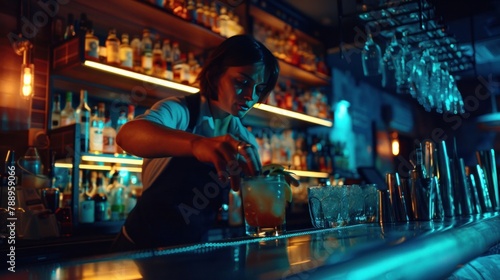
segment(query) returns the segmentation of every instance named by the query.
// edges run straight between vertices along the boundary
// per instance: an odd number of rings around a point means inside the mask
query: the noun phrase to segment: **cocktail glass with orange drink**
[[[269,174],[256,176],[242,179],[241,190],[242,190],[243,206],[245,218],[246,234],[252,236],[264,237],[267,236],[277,236],[284,233],[286,225],[286,209],[287,203],[291,202],[292,194],[290,186],[285,179],[285,175],[283,173],[279,174]]]

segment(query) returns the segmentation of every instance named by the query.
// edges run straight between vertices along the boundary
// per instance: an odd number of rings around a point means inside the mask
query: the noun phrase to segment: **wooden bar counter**
[[[483,254],[491,247],[500,242],[500,213],[487,213],[482,215],[450,218],[441,221],[400,223],[394,224],[365,224],[335,228],[294,231],[275,238],[239,238],[222,241],[151,250],[104,255],[73,261],[52,263],[26,268],[17,268],[15,274],[3,269],[0,279],[280,279],[284,278],[295,279],[445,279],[460,266]]]

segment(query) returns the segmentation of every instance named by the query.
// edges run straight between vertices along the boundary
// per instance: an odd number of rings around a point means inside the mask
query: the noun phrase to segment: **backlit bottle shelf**
[[[138,157],[118,154],[98,154],[86,153],[81,156],[81,162],[79,165],[79,169],[110,171],[114,169],[121,170],[126,170],[130,172],[141,172],[141,166],[143,162],[143,159]],[[329,173],[325,172],[301,170],[285,169],[288,171],[299,177],[322,178],[329,178]],[[74,168],[69,158],[68,160],[63,159],[56,161],[55,166],[59,168]]]
[[[84,153],[81,157],[81,162],[79,165],[80,169],[96,170],[109,171],[114,169],[121,170],[125,170],[131,172],[141,172],[142,168],[143,159],[138,157],[121,154],[102,154]],[[55,162],[55,166],[59,168],[73,168],[73,163],[72,165],[71,159],[61,159]]]
[[[304,170],[300,170],[284,169],[289,172],[290,172],[299,177],[318,178],[328,178],[330,174],[328,172],[310,171]]]

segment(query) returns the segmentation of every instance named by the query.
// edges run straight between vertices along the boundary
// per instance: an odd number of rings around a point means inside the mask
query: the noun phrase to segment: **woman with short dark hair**
[[[222,204],[226,202],[229,189],[239,190],[239,176],[242,174],[251,176],[260,173],[261,165],[255,138],[240,121],[255,103],[264,101],[275,86],[279,73],[278,61],[264,45],[248,35],[237,35],[227,39],[216,48],[210,55],[198,77],[201,93],[183,97],[172,97],[159,101],[144,113],[123,126],[117,134],[117,144],[129,153],[144,158],[142,173],[143,193],[136,206],[130,213],[114,245],[114,250],[127,250],[193,243],[204,241],[210,228],[214,225],[217,213]]]

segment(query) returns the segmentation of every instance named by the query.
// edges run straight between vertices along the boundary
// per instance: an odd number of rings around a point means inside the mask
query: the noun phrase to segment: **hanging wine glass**
[[[382,76],[381,83],[382,87],[386,88],[390,86],[395,85],[395,72],[392,58],[393,56],[393,49],[391,45],[392,40],[387,46],[384,52],[384,54],[382,58]]]
[[[371,32],[367,29],[368,36],[362,51],[362,61],[363,71],[365,76],[376,76],[382,74],[382,58],[380,46],[374,41]]]
[[[409,93],[409,82],[408,75],[409,77],[409,72],[407,68],[407,64],[410,59],[410,52],[407,45],[406,40],[406,34],[401,32],[396,32],[391,44],[393,49],[393,54],[392,58],[395,71],[396,87],[396,92],[401,94],[402,93]]]
[[[446,101],[449,94],[449,85],[448,87],[449,81],[449,75],[447,69],[447,65],[446,63],[442,63],[439,75],[439,87],[437,92],[436,93],[436,112],[441,113],[443,113],[446,109]]]
[[[419,93],[417,88],[418,78],[418,73],[417,73],[421,55],[422,55],[421,50],[417,48],[412,50],[411,51],[411,58],[408,62],[407,64],[407,68],[409,73],[408,76],[409,92],[413,98],[418,99],[418,97]]]

